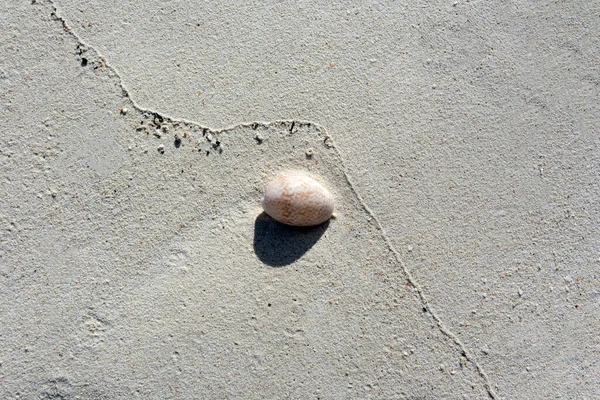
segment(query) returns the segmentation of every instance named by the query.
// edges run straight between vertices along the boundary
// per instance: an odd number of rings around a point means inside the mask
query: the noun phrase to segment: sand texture
[[[251,7],[242,3],[191,3],[180,1],[117,2],[28,0],[0,2],[0,348],[0,399],[592,399],[600,397],[600,119],[600,3],[593,1],[547,3],[471,1],[385,4],[271,3]],[[266,183],[282,171],[303,170],[320,178],[335,197],[335,218],[316,228],[294,228],[278,224],[259,208]]]

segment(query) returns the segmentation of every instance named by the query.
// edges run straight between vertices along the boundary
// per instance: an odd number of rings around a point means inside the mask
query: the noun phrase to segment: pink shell
[[[298,172],[278,176],[267,185],[264,197],[262,201],[262,206],[266,213],[276,220],[282,223],[295,226],[312,226],[320,224],[326,221],[332,216],[334,208],[334,199],[330,192],[321,184],[304,173]]]

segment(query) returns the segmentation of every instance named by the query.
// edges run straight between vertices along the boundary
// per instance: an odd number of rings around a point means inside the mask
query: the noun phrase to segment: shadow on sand
[[[294,227],[279,223],[263,212],[255,219],[254,236],[254,249],[255,253],[262,262],[272,267],[280,267],[288,265],[299,259],[303,255],[317,242],[324,233],[329,225],[329,221],[314,227]]]

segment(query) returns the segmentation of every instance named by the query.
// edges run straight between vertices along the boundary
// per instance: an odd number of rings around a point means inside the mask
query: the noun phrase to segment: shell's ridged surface
[[[330,192],[321,184],[304,173],[292,173],[279,176],[269,183],[266,188],[265,195],[262,201],[262,206],[266,213],[276,220],[282,223],[295,226],[312,226],[320,224],[328,220],[332,215],[334,208],[334,199]]]

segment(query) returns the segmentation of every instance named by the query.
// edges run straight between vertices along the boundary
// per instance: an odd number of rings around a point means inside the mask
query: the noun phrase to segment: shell
[[[326,221],[332,216],[334,209],[334,199],[331,193],[320,183],[303,172],[295,172],[278,176],[267,185],[262,202],[263,209],[269,216],[282,223],[294,226],[311,226],[318,225]]]

